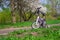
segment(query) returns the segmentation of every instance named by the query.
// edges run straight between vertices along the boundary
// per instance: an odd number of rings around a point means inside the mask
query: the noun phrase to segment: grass
[[[47,20],[47,22],[46,20],[47,24],[55,24],[60,23],[60,20]]]
[[[7,24],[3,23],[5,24],[0,24],[0,29],[5,28],[16,27],[24,27],[28,26],[26,27],[32,26],[30,25],[34,22],[27,21],[25,22],[18,22],[14,24],[10,23],[5,23]],[[55,24],[60,23],[60,20],[47,20],[47,24]]]
[[[14,24],[10,23],[2,24],[0,24],[0,29],[5,28],[16,27],[24,27],[29,26],[27,27],[31,26],[32,22],[18,22]]]
[[[0,40],[60,40],[60,27],[58,26],[53,26],[55,27],[47,28],[42,28],[29,30],[19,30],[9,33],[9,35],[5,36],[0,36]],[[20,34],[21,36],[19,36]],[[33,33],[33,34],[32,35],[32,33]],[[35,33],[35,34],[34,35],[34,33]],[[24,35],[22,35],[22,34],[23,34]],[[37,35],[36,36],[36,34],[37,34]],[[18,36],[17,37],[17,35],[18,35]]]

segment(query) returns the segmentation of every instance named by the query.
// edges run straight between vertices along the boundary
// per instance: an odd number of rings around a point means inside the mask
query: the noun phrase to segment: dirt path
[[[56,26],[60,26],[60,23],[56,24],[52,24],[48,25],[49,27]]]
[[[4,29],[0,29],[0,35],[6,35],[10,32],[14,32],[13,31],[22,29],[25,30],[23,29],[28,30],[32,28],[30,27],[21,27],[19,28],[10,28]],[[48,25],[49,27],[56,26],[60,26],[60,22],[59,24],[54,24]]]
[[[19,28],[10,28],[4,29],[0,29],[0,35],[6,35],[10,32],[14,32],[12,31],[23,29],[23,30],[26,29],[24,30],[28,29],[27,30],[32,28],[30,27],[21,27]]]

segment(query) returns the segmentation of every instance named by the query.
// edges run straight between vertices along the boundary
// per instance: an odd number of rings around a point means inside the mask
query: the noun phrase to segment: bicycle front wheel
[[[35,24],[37,23],[35,22],[32,24],[32,28],[36,29],[40,27],[39,23]]]

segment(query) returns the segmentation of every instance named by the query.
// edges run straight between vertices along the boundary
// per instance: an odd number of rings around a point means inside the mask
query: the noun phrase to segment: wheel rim
[[[39,28],[39,27],[40,26],[38,22],[37,26],[35,21],[32,25],[32,28],[36,29]]]

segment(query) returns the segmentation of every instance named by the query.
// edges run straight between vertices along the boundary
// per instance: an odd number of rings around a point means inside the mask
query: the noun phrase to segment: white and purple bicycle
[[[38,13],[36,21],[32,23],[31,27],[35,29],[40,28],[42,27],[47,28],[46,19],[45,21],[46,17],[45,18],[41,18],[39,15],[40,12],[44,17],[45,15],[45,13],[41,12],[40,9],[42,7],[38,8],[37,9],[37,15]]]

